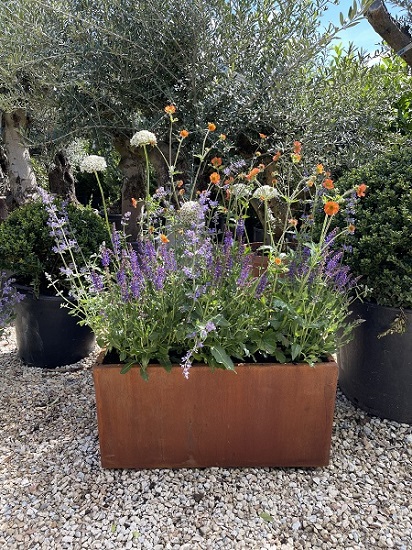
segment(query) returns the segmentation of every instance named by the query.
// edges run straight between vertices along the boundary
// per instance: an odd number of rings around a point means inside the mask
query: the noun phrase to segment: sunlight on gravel
[[[102,470],[100,464],[91,365],[96,354],[75,365],[49,370],[24,366],[17,357],[13,332],[10,328],[0,345],[1,384],[0,481],[0,544],[2,548],[27,550],[44,549],[127,549],[132,548],[156,550],[251,549],[387,549],[409,550],[412,546],[412,427],[372,417],[356,409],[338,392],[330,466],[322,469],[228,469],[212,468],[200,470]]]

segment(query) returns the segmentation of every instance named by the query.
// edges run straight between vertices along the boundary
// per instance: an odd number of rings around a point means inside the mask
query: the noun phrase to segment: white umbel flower
[[[157,140],[156,136],[152,132],[145,130],[141,130],[133,135],[130,141],[131,146],[136,147],[142,146],[145,145],[155,145],[157,144]]]
[[[236,183],[238,184],[234,184],[231,188],[231,192],[234,197],[239,198],[245,198],[250,196],[251,192],[249,186],[245,184],[241,183]]]
[[[106,160],[102,157],[97,155],[90,155],[85,157],[84,157],[80,164],[80,171],[90,173],[92,173],[106,170],[107,166]]]
[[[277,196],[278,194],[277,190],[274,188],[268,185],[264,185],[259,187],[254,191],[253,198],[257,198],[261,200],[270,200]]]
[[[200,216],[201,210],[201,206],[198,202],[194,201],[188,201],[183,203],[181,207],[178,212],[179,217],[180,221],[184,224],[190,224],[198,222]]]

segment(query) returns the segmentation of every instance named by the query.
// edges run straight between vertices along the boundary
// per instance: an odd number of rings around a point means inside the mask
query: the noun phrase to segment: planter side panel
[[[184,378],[180,367],[174,367],[170,373],[157,366],[148,367],[149,380],[144,382],[137,367],[124,374],[120,374],[121,365],[98,365],[93,368],[102,466],[108,468],[169,468],[192,467],[322,466],[328,464],[337,380],[337,366],[334,362],[319,364],[312,368],[307,365],[237,365],[236,373],[220,370],[212,372],[208,366],[196,366],[191,369],[189,379]]]
[[[339,368],[339,385],[346,396],[355,404],[370,414],[402,423],[412,424],[412,310],[404,310],[406,325],[404,333],[386,333],[400,313],[400,309],[390,308],[374,304],[356,302],[352,307],[352,315],[365,321],[355,328],[353,339],[339,350],[338,358]]]

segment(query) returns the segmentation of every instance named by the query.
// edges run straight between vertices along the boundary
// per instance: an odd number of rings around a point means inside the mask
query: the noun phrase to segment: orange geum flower
[[[320,163],[316,165],[316,173],[318,174],[322,174],[324,172],[324,168],[323,164]]]
[[[297,153],[293,153],[291,156],[292,160],[292,162],[296,163],[300,162],[301,158],[301,155]]]
[[[334,185],[333,180],[329,178],[325,178],[322,183],[323,187],[329,190],[330,190],[334,189]]]
[[[267,139],[267,135],[263,133],[259,133],[259,136],[262,140]]]
[[[213,123],[209,122],[208,125],[208,129],[210,132],[214,132],[216,129],[216,125]]]
[[[246,176],[246,178],[250,181],[256,177],[260,172],[261,171],[260,168],[253,168]]]
[[[298,155],[301,153],[302,143],[298,141],[294,141],[293,145],[294,147],[294,153]]]
[[[187,138],[189,134],[189,133],[186,129],[182,129],[180,132],[180,136],[183,138]]]
[[[183,180],[177,180],[176,182],[176,186],[179,188],[183,186],[184,183]]]
[[[176,107],[173,105],[169,105],[165,106],[164,110],[167,114],[172,115],[176,112]]]
[[[335,215],[339,212],[340,208],[338,203],[334,201],[327,201],[324,206],[324,213],[325,211],[326,215],[331,216]]]
[[[313,186],[315,181],[314,178],[309,178],[307,182],[307,187],[309,187],[309,188]]]
[[[185,194],[185,189],[183,188],[181,188],[178,192],[179,195],[182,196]]]
[[[226,134],[222,134],[224,133],[220,134],[219,139],[223,141],[226,140],[227,137]]]
[[[160,234],[160,239],[163,244],[166,244],[170,242],[166,235],[162,234]]]
[[[282,259],[279,257],[275,257],[274,260],[273,260],[276,265],[279,266],[282,264]]]
[[[220,177],[219,173],[215,172],[214,172],[208,177],[210,178],[210,182],[215,185],[218,184],[219,184],[221,178]]]
[[[211,159],[211,162],[212,166],[217,167],[221,166],[222,164],[222,158],[218,157],[215,157]]]
[[[296,227],[298,224],[298,220],[294,218],[292,218],[288,220],[288,223],[292,226]]]
[[[277,162],[279,159],[281,155],[281,152],[279,151],[278,150],[274,156],[273,156],[272,160],[275,162]]]
[[[364,197],[366,192],[367,188],[366,184],[363,183],[359,185],[356,190],[356,193],[358,197]]]

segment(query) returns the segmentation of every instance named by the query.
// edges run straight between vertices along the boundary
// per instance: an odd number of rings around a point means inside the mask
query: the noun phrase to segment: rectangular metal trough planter
[[[102,354],[93,368],[101,459],[103,468],[123,468],[140,469],[153,468],[236,467],[318,467],[327,465],[329,461],[338,369],[334,361],[319,363],[312,367],[306,364],[238,364],[235,372],[217,369],[213,371],[206,365],[192,366],[188,380],[183,377],[181,366],[173,366],[171,373],[156,365],[148,366],[149,381],[142,380],[138,367],[134,367],[126,374],[120,374],[121,364],[102,364]]]

